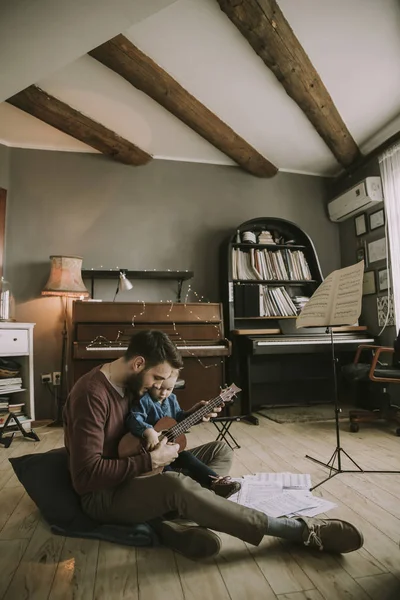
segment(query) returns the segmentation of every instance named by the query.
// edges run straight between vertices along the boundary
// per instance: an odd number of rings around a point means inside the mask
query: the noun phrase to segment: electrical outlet
[[[51,373],[47,373],[45,374],[41,374],[41,380],[42,384],[51,383],[52,381],[52,377]]]
[[[61,372],[53,372],[53,384],[54,386],[58,386],[60,385],[61,377]]]

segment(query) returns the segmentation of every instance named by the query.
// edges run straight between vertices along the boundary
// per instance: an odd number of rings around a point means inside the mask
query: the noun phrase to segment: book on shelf
[[[258,243],[261,244],[275,245],[276,243],[270,231],[264,230],[262,230],[259,235],[258,238]]]
[[[25,404],[24,403],[20,403],[14,404],[9,403],[8,408],[9,412],[13,412],[15,414],[20,414],[22,413],[25,406]]]
[[[234,280],[290,280],[294,281],[307,280],[312,280],[312,276],[305,256],[302,250],[281,249],[275,250],[249,248],[249,250],[244,251],[239,248],[232,248],[232,275]]]
[[[10,413],[1,413],[0,416],[0,426],[3,426],[8,418]],[[19,421],[22,422],[28,420],[28,416],[24,414],[18,414],[16,415]],[[11,425],[15,423],[15,421],[13,418],[10,422]]]
[[[4,392],[6,393],[8,392],[17,391],[22,389],[22,378],[18,377],[14,377],[12,378],[4,378],[0,379],[0,394]],[[1,396],[0,396],[0,398],[5,398]]]
[[[22,416],[25,408],[25,403],[13,403],[9,401],[9,399],[5,400],[3,396],[3,400],[0,403],[0,424],[4,423],[10,412],[18,416],[18,417]]]
[[[276,231],[271,231],[264,229],[257,230],[257,231],[251,229],[240,232],[238,229],[236,237],[236,243],[263,244],[269,245],[286,244],[293,244],[296,242],[292,239],[287,239],[280,233]]]
[[[9,385],[10,384],[16,384],[21,383],[22,385],[22,378],[20,377],[9,377],[5,378],[0,378],[0,388],[1,386],[5,387]]]
[[[300,306],[304,305],[308,299],[304,296],[291,298],[291,297],[284,286],[273,287],[268,285],[258,284],[259,285],[242,286],[240,285],[235,287],[234,298],[235,315],[239,318],[266,317],[287,317],[291,316],[296,317],[300,311]]]

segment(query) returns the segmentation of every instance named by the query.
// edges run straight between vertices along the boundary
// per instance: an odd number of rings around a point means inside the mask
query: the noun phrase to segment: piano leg
[[[252,414],[252,396],[251,373],[251,356],[247,353],[245,359],[242,354],[241,367],[241,371],[242,377],[240,378],[243,385],[241,408],[241,411],[243,415],[242,420],[246,421],[254,425],[259,425],[259,419]]]

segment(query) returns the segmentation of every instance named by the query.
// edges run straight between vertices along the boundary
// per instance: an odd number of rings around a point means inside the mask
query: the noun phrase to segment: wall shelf
[[[119,280],[120,271],[124,273],[128,279],[147,280],[174,280],[178,282],[177,301],[181,303],[182,288],[183,282],[192,278],[194,275],[193,271],[184,270],[186,271],[168,270],[164,271],[150,270],[130,270],[120,268],[122,269],[103,269],[99,270],[91,269],[82,269],[82,279],[91,279],[91,297],[94,298],[94,283],[95,279],[110,279]]]

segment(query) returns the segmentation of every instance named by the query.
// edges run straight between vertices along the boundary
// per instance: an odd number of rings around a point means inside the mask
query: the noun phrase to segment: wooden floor
[[[272,538],[266,538],[259,547],[252,547],[236,539],[223,535],[223,550],[216,561],[196,564],[164,548],[136,549],[99,542],[53,536],[12,472],[8,457],[49,450],[62,444],[62,431],[53,429],[40,429],[40,443],[16,439],[8,450],[0,447],[0,600],[11,600],[93,600],[245,600],[249,599],[310,600],[400,600],[400,475],[364,475],[342,474],[320,488],[317,493],[339,505],[327,515],[349,520],[361,528],[365,538],[364,549],[338,558],[320,553],[312,554],[304,548],[291,546]],[[321,423],[279,425],[262,418],[259,427],[243,424],[234,424],[232,430],[242,446],[235,454],[233,472],[235,476],[260,471],[289,471],[310,472],[314,484],[326,476],[326,470],[305,459],[306,452],[326,461],[330,456],[335,442],[333,424]],[[349,434],[344,423],[342,445],[362,467],[372,469],[400,469],[400,439],[394,436],[392,430],[366,426],[357,434]],[[191,446],[215,439],[216,430],[208,423],[193,429],[189,436]]]

